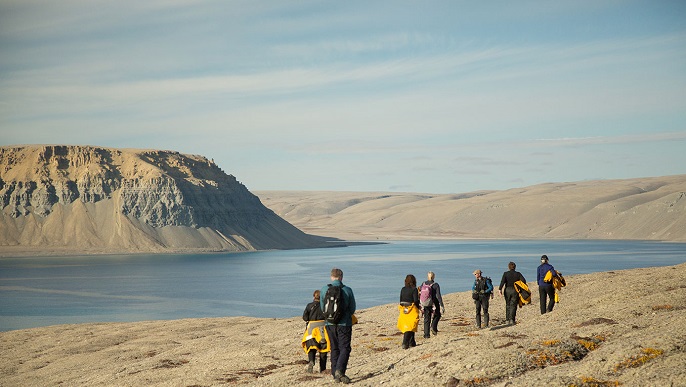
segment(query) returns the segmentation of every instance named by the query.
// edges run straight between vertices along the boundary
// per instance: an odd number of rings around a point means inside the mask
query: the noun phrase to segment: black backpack
[[[329,284],[325,295],[324,310],[325,321],[332,324],[338,324],[341,320],[344,312],[343,295],[342,286],[334,286],[331,284]]]

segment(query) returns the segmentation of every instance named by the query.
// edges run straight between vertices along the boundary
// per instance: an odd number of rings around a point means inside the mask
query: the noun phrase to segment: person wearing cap
[[[553,267],[553,266],[548,263],[549,260],[547,255],[541,255],[541,263],[538,267],[537,272],[537,283],[539,288],[540,310],[542,315],[553,310],[555,303],[555,288],[553,287],[552,280],[553,277],[558,277],[557,273]],[[551,273],[548,277],[550,278],[550,282],[546,281],[546,276],[549,272]]]
[[[482,271],[477,269],[473,273],[475,276],[475,280],[472,289],[473,298],[475,303],[476,311],[476,328],[479,329],[489,327],[489,314],[488,310],[489,306],[489,299],[492,298],[493,286],[490,277],[482,277]],[[483,309],[484,324],[482,325],[481,312]]]

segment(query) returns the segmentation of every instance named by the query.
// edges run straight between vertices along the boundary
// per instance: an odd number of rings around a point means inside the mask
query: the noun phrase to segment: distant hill
[[[686,241],[686,175],[620,180],[605,180],[544,184],[501,191],[481,191],[458,194],[375,193],[363,192],[307,192],[255,191],[263,203],[285,219],[304,231],[339,238],[365,240],[388,239],[510,238],[563,239],[616,239]]]
[[[324,238],[307,235],[272,212],[232,176],[225,173],[213,162],[201,156],[186,155],[171,151],[100,148],[91,146],[10,146],[0,147],[0,254],[31,253],[51,254],[133,252],[240,251],[315,247],[325,245]]]

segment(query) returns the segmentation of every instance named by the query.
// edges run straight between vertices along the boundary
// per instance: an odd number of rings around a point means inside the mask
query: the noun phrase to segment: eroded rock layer
[[[323,244],[323,239],[305,234],[269,210],[234,177],[223,172],[213,161],[201,156],[181,154],[173,151],[104,148],[89,146],[65,146],[47,145],[0,147],[0,207],[1,211],[0,246],[25,246],[53,248],[58,251],[129,252],[203,250],[219,250],[238,251],[315,247]]]

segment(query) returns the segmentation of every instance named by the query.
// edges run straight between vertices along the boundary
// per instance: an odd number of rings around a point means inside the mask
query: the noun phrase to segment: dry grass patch
[[[536,346],[527,350],[524,354],[518,355],[518,364],[521,371],[547,367],[564,363],[571,361],[578,361],[584,358],[588,354],[589,350],[578,342],[573,340],[567,340],[563,341],[557,340],[545,340],[535,344]]]
[[[618,381],[609,381],[599,380],[592,377],[581,376],[577,382],[568,385],[567,387],[608,387],[619,386],[623,384]]]
[[[671,310],[675,308],[671,305],[667,304],[664,305],[658,305],[652,306],[652,310],[654,311],[667,310]]]
[[[664,352],[663,350],[651,348],[643,348],[640,354],[632,356],[619,363],[615,367],[615,372],[628,368],[635,368],[640,366],[646,363],[651,360],[661,356]]]

